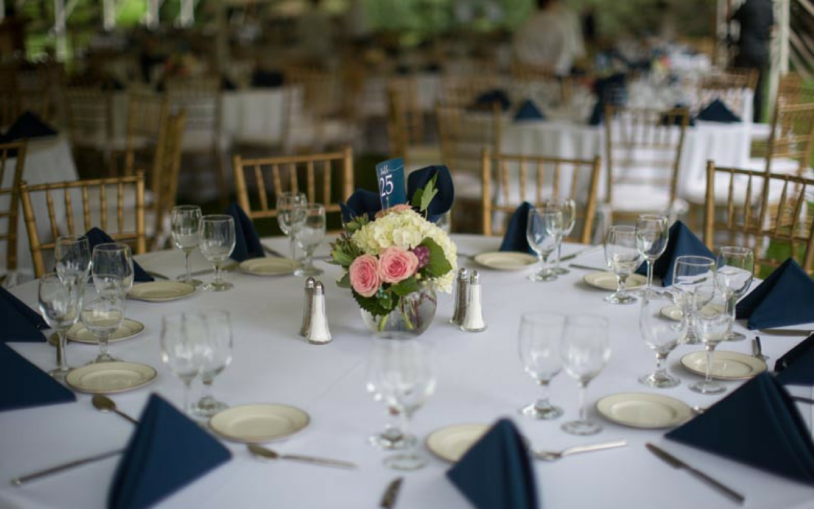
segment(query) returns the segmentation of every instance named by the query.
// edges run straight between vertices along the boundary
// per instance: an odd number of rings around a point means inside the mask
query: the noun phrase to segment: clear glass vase
[[[410,294],[402,298],[393,311],[384,316],[375,316],[362,309],[361,314],[364,322],[371,332],[382,335],[390,332],[407,333],[417,336],[424,333],[429,327],[435,316],[437,304],[436,292],[431,284],[424,284],[419,291]]]

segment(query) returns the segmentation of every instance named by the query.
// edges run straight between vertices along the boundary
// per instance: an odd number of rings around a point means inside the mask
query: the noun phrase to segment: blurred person
[[[537,0],[539,10],[535,13],[519,28],[514,37],[513,50],[516,61],[522,64],[533,65],[548,68],[558,75],[567,75],[573,66],[574,62],[585,56],[585,51],[581,23],[577,14],[566,7],[558,0]]]
[[[758,73],[758,80],[754,95],[754,105],[753,118],[754,122],[759,122],[763,112],[763,84],[770,58],[770,45],[774,24],[772,0],[747,0],[730,16],[730,20],[738,21],[740,26],[740,35],[737,43],[738,53],[734,60],[734,67],[748,69],[756,69]]]

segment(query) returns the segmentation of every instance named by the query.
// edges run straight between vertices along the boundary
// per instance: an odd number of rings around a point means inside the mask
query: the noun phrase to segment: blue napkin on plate
[[[533,207],[529,202],[525,202],[519,206],[510,219],[500,247],[500,251],[514,251],[527,253],[536,256],[536,252],[530,246],[527,239],[527,229],[529,213]]]
[[[545,116],[532,101],[527,99],[521,105],[514,117],[514,121],[522,121],[545,120]]]
[[[94,227],[85,234],[88,240],[91,253],[96,245],[106,243],[112,243],[117,242],[99,228]],[[134,282],[150,282],[154,281],[154,277],[150,276],[134,259],[133,263],[134,273]]]
[[[58,135],[57,131],[50,126],[33,113],[26,111],[19,117],[15,121],[6,132],[4,136],[5,140],[10,141],[21,139],[41,138]]]
[[[535,476],[527,445],[514,424],[509,420],[504,418],[495,423],[486,434],[445,474],[473,506],[479,509],[537,509],[538,505]]]
[[[699,238],[681,221],[677,221],[670,227],[668,244],[664,253],[655,263],[653,267],[654,277],[662,278],[662,286],[668,287],[672,285],[674,267],[676,258],[686,255],[704,256],[715,259],[715,256]],[[646,264],[642,264],[637,270],[637,274],[646,275]]]
[[[0,411],[3,411],[76,401],[75,394],[17,353],[4,343],[0,343]]]
[[[369,220],[374,220],[377,212],[381,210],[381,202],[378,193],[362,189],[357,189],[347,200],[344,204],[340,202],[340,208],[342,212],[343,221],[347,223],[351,221],[358,216],[367,215]]]
[[[775,372],[778,373],[777,378],[782,384],[797,385],[814,385],[814,334],[813,334],[797,345],[778,359],[775,364]]]
[[[264,257],[264,250],[252,221],[239,205],[232,203],[224,213],[234,218],[236,240],[234,249],[230,257],[235,261],[242,262],[248,259]]]
[[[719,99],[715,99],[700,112],[696,117],[697,120],[709,121],[725,123],[732,123],[741,122],[741,118],[736,115]]]
[[[0,287],[0,322],[3,326],[0,335],[0,341],[7,342],[43,342],[47,340],[40,330],[50,328],[40,315],[6,290]]]
[[[738,319],[748,319],[747,325],[750,330],[788,326],[806,323],[814,322],[814,282],[794,260],[789,258],[756,288],[738,303],[736,309],[736,315]]]
[[[469,110],[481,111],[486,110],[491,111],[493,103],[498,103],[502,111],[507,111],[511,105],[510,99],[507,93],[501,89],[491,89],[477,96],[473,103],[469,106]]]
[[[667,434],[667,438],[720,455],[783,476],[809,484],[814,485],[814,446],[811,435],[794,402],[778,380],[768,373],[763,373],[749,381],[705,412]]]
[[[108,493],[107,509],[141,509],[151,506],[200,477],[231,459],[231,452],[201,427],[156,394],[152,394],[135,430],[118,465]]]
[[[626,76],[622,73],[616,73],[604,78],[598,78],[594,84],[594,92],[597,98],[597,101],[589,119],[589,125],[596,126],[601,124],[603,120],[606,101],[610,98],[613,102],[610,103],[616,105],[621,102],[622,98],[608,97],[612,90],[617,90],[620,96],[624,96],[626,92]]]

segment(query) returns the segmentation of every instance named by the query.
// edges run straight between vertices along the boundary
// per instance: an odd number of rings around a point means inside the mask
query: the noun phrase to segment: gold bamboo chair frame
[[[388,111],[387,128],[390,151],[391,156],[400,157],[406,160],[409,147],[423,142],[425,130],[424,121],[424,115],[420,108],[416,83],[410,77],[391,80],[387,86],[387,97]]]
[[[569,76],[558,77],[552,68],[538,65],[522,63],[514,61],[511,69],[512,83],[530,86],[534,86],[539,84],[552,85],[559,89],[560,95],[559,99],[566,103],[570,101],[573,94],[573,81]]]
[[[485,147],[495,154],[500,152],[502,133],[501,111],[498,105],[494,103],[491,118],[472,119],[473,114],[460,107],[441,105],[436,106],[436,115],[441,143],[441,151],[443,163],[454,173],[467,172],[476,175],[480,173],[482,161],[482,152]]]
[[[182,146],[186,115],[184,111],[180,113],[166,116],[163,120],[159,133],[150,180],[150,189],[153,196],[153,202],[149,205],[155,216],[153,236],[153,241],[160,240],[170,233],[163,230],[172,211],[176,204],[182,153]]]
[[[152,146],[156,149],[153,158],[153,166],[156,167],[161,158],[161,142],[162,134],[169,116],[169,102],[167,96],[141,92],[132,92],[128,99],[128,112],[125,145],[124,162],[124,175],[128,176],[133,175],[136,170],[136,159],[138,152],[148,146]]]
[[[480,95],[492,89],[501,89],[508,90],[509,86],[507,78],[503,76],[495,74],[482,74],[460,75],[455,74],[442,77],[442,102],[447,105],[462,107],[466,107],[471,106]]]
[[[810,157],[814,148],[814,103],[809,104],[795,104],[779,106],[774,110],[770,135],[766,147],[766,158],[765,173],[773,173],[773,160],[781,158],[793,160],[797,162],[796,174],[801,175],[806,168],[810,166]]]
[[[23,141],[11,143],[0,144],[0,183],[5,181],[10,159],[15,158],[12,181],[12,187],[0,188],[0,196],[9,195],[8,206],[0,210],[0,219],[6,219],[6,227],[0,235],[0,241],[6,241],[6,275],[10,274],[17,270],[18,223],[19,211],[19,196],[18,189],[23,177],[25,164],[27,143]]]
[[[113,141],[112,93],[99,86],[68,87],[64,92],[65,110],[70,139],[73,149],[83,148],[102,152],[108,173],[115,173],[114,154],[112,149]]]

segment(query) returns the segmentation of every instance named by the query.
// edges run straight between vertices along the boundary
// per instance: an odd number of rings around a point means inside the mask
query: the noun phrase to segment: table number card
[[[383,210],[396,205],[407,203],[406,195],[403,159],[397,158],[382,162],[376,165],[376,171],[380,198]]]

